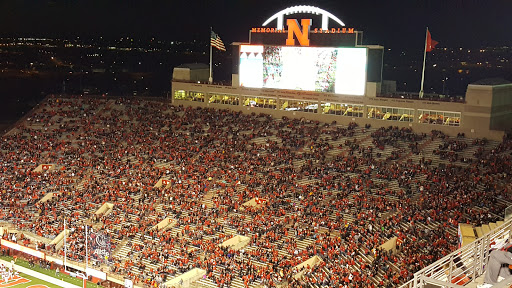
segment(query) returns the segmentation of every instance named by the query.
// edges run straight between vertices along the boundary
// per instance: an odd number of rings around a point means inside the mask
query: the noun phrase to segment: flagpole
[[[424,92],[424,88],[423,90],[424,84],[424,80],[425,68],[426,60],[427,44],[428,32],[428,28],[427,26],[425,40],[424,55],[422,72],[421,85],[419,94],[419,98],[423,98]]]
[[[213,83],[212,70],[212,27],[210,27],[210,37],[209,41],[210,45],[210,60],[209,65],[210,63],[209,78],[209,84],[211,84]]]
[[[86,268],[86,273],[87,275],[88,263],[88,226],[86,222],[85,229],[85,240],[86,256],[86,262],[85,260]]]
[[[68,272],[67,271],[66,265],[67,259],[66,261],[67,256],[67,252],[66,237],[66,220],[64,215],[64,271]]]

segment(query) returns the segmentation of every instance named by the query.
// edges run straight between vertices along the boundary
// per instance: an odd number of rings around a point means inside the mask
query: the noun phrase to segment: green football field
[[[83,283],[82,279],[77,278],[67,275],[60,273],[58,277],[55,276],[55,271],[41,268],[37,265],[31,267],[27,261],[20,259],[16,260],[16,264],[37,272],[62,280],[80,287],[82,287]],[[2,286],[3,282],[0,278],[0,288],[7,287],[13,287],[26,288],[24,287],[38,288],[38,286],[32,287],[30,285],[45,285],[50,288],[57,287],[61,287],[54,284],[52,284],[25,274],[24,278],[33,280],[38,282],[30,282],[22,285],[16,286]],[[98,285],[91,282],[87,282],[87,287],[94,288],[104,288],[100,285]],[[10,262],[13,258],[9,256],[0,256],[0,259]],[[46,286],[41,286],[39,287],[43,288]],[[44,283],[46,284],[39,284]]]
[[[9,287],[18,288],[60,288],[60,286],[44,281],[22,273],[20,273],[19,276],[15,277],[6,282],[2,279],[1,281],[0,279],[0,288],[5,288]]]

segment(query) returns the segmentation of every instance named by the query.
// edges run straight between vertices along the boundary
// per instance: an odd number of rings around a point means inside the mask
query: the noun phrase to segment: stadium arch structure
[[[314,6],[304,5],[297,5],[299,6],[294,6],[286,8],[278,12],[266,20],[262,25],[266,26],[274,20],[278,20],[277,21],[276,29],[284,29],[284,16],[289,15],[303,13],[308,13],[320,15],[322,16],[322,29],[325,30],[329,29],[328,26],[329,19],[333,20],[341,26],[346,26],[339,18],[335,16],[331,13],[323,9]]]

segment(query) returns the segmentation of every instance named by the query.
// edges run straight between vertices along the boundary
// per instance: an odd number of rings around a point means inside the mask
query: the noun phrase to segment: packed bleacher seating
[[[413,273],[457,248],[457,223],[479,224],[502,219],[505,208],[512,204],[510,189],[512,140],[505,138],[503,142],[448,136],[439,131],[419,135],[410,129],[394,127],[378,128],[328,124],[302,119],[276,119],[264,114],[251,114],[208,108],[179,107],[159,100],[49,97],[36,110],[0,139],[0,222],[9,222],[27,234],[40,236],[30,244],[50,253],[64,255],[62,245],[49,244],[64,228],[64,218],[68,230],[67,256],[70,260],[82,262],[85,258],[85,225],[111,236],[113,254],[108,260],[110,273],[133,279],[136,284],[154,287],[195,267],[204,269],[208,273],[196,283],[205,287],[273,287],[285,283],[291,287],[395,287],[411,278]],[[251,238],[250,244],[239,251],[218,245],[234,235],[244,235]],[[398,253],[394,254],[379,248],[385,241],[397,236]],[[297,270],[295,266],[316,255],[324,260],[318,265]],[[57,168],[50,171],[32,172],[41,163],[53,163]],[[153,227],[166,218],[173,219],[173,226],[158,230]],[[109,213],[94,213],[106,202],[115,204]],[[154,187],[161,178],[169,179],[170,185]],[[39,201],[49,192],[57,195],[45,202]],[[256,198],[255,206],[241,204]],[[302,277],[292,277],[301,271]]]

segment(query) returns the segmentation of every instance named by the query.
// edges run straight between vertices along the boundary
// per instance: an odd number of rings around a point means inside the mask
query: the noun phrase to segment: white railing
[[[428,284],[445,287],[464,287],[464,285],[473,281],[484,273],[484,265],[486,264],[490,251],[491,243],[498,239],[508,238],[512,227],[512,219],[508,219],[504,224],[492,230],[485,235],[471,243],[457,250],[437,261],[419,271],[414,274],[414,278],[399,288],[421,288]]]

